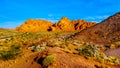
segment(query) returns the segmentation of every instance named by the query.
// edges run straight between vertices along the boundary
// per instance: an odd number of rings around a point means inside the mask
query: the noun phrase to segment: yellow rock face
[[[16,28],[17,31],[28,32],[33,32],[44,31],[48,31],[48,29],[51,25],[52,27],[52,23],[48,21],[42,20],[27,20],[25,23],[20,26],[21,27]]]
[[[56,31],[74,31],[74,27],[69,19],[65,17],[64,17],[57,23],[55,23],[53,27],[56,28]]]
[[[32,32],[47,31],[69,31],[82,30],[95,25],[96,23],[91,22],[87,22],[84,20],[74,20],[70,21],[68,18],[64,17],[62,17],[60,21],[54,24],[51,24],[53,23],[45,20],[31,20],[31,19],[26,21],[26,22],[19,27],[16,28],[17,31],[26,32]]]

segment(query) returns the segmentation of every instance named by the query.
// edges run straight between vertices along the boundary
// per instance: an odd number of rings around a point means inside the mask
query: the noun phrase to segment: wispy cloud
[[[104,19],[108,17],[110,15],[105,15],[101,16],[89,16],[84,19],[93,19],[91,20],[100,19]]]
[[[105,18],[109,17],[109,15],[105,15],[101,16],[89,16],[85,18],[83,18],[83,19],[95,22],[100,22],[102,20],[107,19]]]

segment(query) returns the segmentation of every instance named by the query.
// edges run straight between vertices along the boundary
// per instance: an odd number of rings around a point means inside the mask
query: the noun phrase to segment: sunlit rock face
[[[33,19],[28,20],[20,26],[16,28],[17,31],[26,32],[32,32],[47,31],[77,31],[75,30],[79,31],[77,30],[82,30],[95,25],[96,23],[91,22],[87,22],[84,20],[74,20],[70,21],[67,17],[62,17],[58,22],[53,24],[54,23],[44,20],[31,20]]]
[[[44,20],[27,20],[26,22],[19,27],[16,28],[17,31],[28,32],[35,32],[44,31],[48,31],[48,29],[51,25],[52,27],[52,23],[48,21]]]

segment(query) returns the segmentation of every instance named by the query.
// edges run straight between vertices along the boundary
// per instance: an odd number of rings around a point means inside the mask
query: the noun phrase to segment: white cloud
[[[101,19],[107,18],[108,16],[109,15],[105,15],[103,16],[96,16],[96,18]]]
[[[83,19],[90,19],[95,20],[97,18],[93,17],[87,17]]]
[[[110,15],[105,15],[101,16],[89,16],[83,19],[89,19],[93,20],[100,19],[104,19],[108,17]]]
[[[85,18],[83,18],[83,19],[94,22],[98,22],[97,23],[107,18],[108,17],[110,16],[108,15],[105,15],[101,16],[89,16]]]
[[[102,21],[100,20],[96,20],[98,21],[94,20],[89,22],[95,22],[98,23]]]

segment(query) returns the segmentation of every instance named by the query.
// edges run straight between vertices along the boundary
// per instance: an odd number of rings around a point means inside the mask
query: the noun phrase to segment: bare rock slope
[[[115,42],[120,41],[120,12],[115,14],[114,15],[109,17],[98,24],[90,28],[84,30],[80,32],[76,35],[76,39],[87,42],[90,42],[100,44],[109,44]]]

